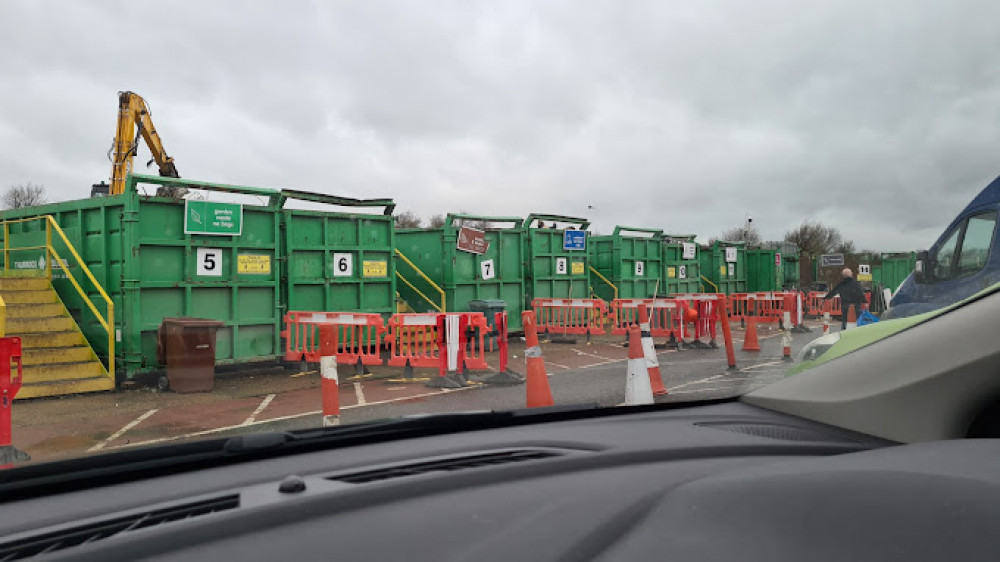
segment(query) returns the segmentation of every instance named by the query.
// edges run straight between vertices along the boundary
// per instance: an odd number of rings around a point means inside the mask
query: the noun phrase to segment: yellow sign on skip
[[[271,256],[265,255],[239,254],[237,262],[238,270],[238,274],[271,274]]]
[[[581,275],[585,273],[585,264],[582,262],[572,262],[571,271],[572,275]]]
[[[375,261],[363,260],[363,277],[387,277],[387,261]]]
[[[676,276],[676,268],[672,266],[667,267],[668,278],[675,278]]]
[[[727,273],[727,268],[725,265],[721,265],[719,271],[720,271],[720,275],[721,277],[725,277]]]

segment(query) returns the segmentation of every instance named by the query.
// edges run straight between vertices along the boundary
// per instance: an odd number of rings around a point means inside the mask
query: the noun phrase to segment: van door
[[[997,222],[997,212],[992,210],[971,215],[957,225],[943,238],[943,242],[932,251],[930,262],[932,266],[930,281],[922,286],[923,297],[917,299],[937,306],[946,306],[970,296],[992,285],[1000,280],[1000,269],[994,266],[989,266]]]

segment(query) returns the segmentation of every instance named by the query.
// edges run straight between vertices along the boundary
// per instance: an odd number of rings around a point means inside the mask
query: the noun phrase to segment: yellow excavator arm
[[[112,152],[112,173],[109,195],[124,194],[126,179],[133,168],[133,161],[138,149],[137,129],[152,153],[153,159],[159,166],[159,176],[180,178],[172,158],[167,155],[160,138],[152,122],[149,109],[143,97],[129,91],[119,93],[119,109],[117,129]]]

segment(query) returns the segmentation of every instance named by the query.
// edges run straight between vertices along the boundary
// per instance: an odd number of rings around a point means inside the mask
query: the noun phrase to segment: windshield
[[[0,197],[4,261],[0,285],[0,464],[5,469],[74,457],[240,434],[347,425],[414,415],[575,405],[613,408],[736,397],[871,344],[1000,282],[994,243],[998,203],[987,185],[995,175],[993,33],[989,7],[934,6],[761,3],[458,2],[252,3],[60,3],[15,0],[0,6],[0,71],[6,87],[0,106]]]

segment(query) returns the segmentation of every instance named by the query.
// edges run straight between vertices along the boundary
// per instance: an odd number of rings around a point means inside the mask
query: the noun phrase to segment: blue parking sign
[[[563,249],[567,251],[574,250],[579,250],[581,251],[586,249],[586,232],[581,230],[566,230],[564,233],[564,240]]]

